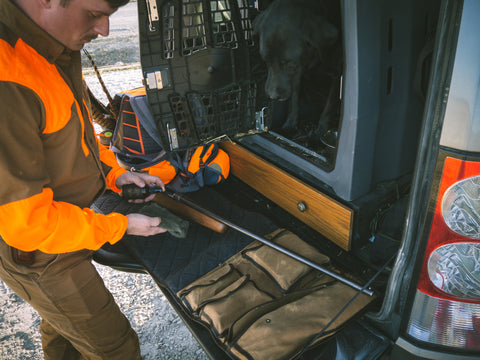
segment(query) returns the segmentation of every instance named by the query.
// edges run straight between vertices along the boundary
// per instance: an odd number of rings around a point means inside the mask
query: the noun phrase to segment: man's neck
[[[37,24],[42,27],[41,19],[42,9],[43,9],[39,2],[40,1],[34,0],[35,1],[27,0],[11,0],[14,4],[18,6],[29,18]]]

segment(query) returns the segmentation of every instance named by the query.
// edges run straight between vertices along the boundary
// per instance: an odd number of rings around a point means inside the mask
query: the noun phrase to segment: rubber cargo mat
[[[121,240],[132,254],[145,268],[156,281],[167,287],[174,293],[181,289],[237,253],[253,240],[249,237],[232,229],[228,229],[225,233],[221,234],[206,228],[190,220],[187,238],[179,239],[167,233],[146,237],[127,235]],[[257,213],[248,211],[237,206],[214,190],[208,188],[204,188],[187,196],[205,208],[254,233],[263,236],[277,228],[267,218]],[[129,203],[113,192],[108,191],[91,206],[96,210],[105,213],[118,212],[124,214],[137,212],[145,205]]]

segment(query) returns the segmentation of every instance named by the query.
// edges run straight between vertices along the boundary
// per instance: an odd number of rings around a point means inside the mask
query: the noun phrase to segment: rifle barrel
[[[174,199],[187,205],[224,224],[229,227],[238,231],[264,244],[273,248],[278,251],[299,261],[336,279],[349,286],[370,296],[373,296],[374,292],[370,288],[366,288],[344,277],[309,260],[300,255],[282,247],[258,235],[253,233],[246,229],[237,225],[206,209],[177,193],[169,189],[166,189],[165,194]]]

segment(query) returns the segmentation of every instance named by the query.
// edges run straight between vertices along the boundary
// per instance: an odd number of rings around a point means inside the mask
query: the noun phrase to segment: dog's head
[[[317,11],[318,0],[276,0],[256,17],[253,23],[254,32],[259,36],[259,49],[260,55],[267,65],[268,74],[265,86],[266,93],[271,99],[280,100],[287,100],[298,88],[302,72],[321,58],[323,51],[332,45],[338,37],[338,31],[335,26],[328,22],[323,14]]]

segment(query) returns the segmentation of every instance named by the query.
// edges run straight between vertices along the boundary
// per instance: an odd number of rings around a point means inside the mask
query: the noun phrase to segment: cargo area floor
[[[167,288],[174,293],[215,267],[242,249],[253,240],[249,237],[230,228],[223,234],[215,232],[190,220],[187,234],[185,238],[178,238],[168,233],[147,237],[127,235],[121,240],[122,245],[126,247],[131,255],[137,260],[154,279],[157,283]],[[243,227],[256,234],[263,236],[277,228],[270,220],[258,213],[245,210],[234,204],[230,200],[210,188],[204,188],[194,193],[185,194],[190,198],[207,209]],[[104,213],[118,212],[125,214],[140,211],[144,205],[129,203],[113,192],[107,192],[95,202],[94,208]]]
[[[185,238],[177,238],[168,233],[147,237],[126,235],[120,242],[113,246],[109,245],[104,246],[105,257],[99,253],[101,261],[94,257],[97,262],[116,267],[124,261],[126,254],[131,257],[138,270],[149,274],[158,285],[174,309],[202,346],[209,358],[217,360],[231,359],[215,342],[206,327],[191,319],[179,302],[176,293],[183,288],[222,263],[251,243],[253,239],[234,229],[229,229],[224,233],[218,233],[190,220],[188,232]],[[185,195],[197,204],[243,228],[263,237],[281,226],[296,230],[302,234],[304,240],[314,245],[323,245],[323,251],[333,258],[348,258],[350,265],[355,266],[356,260],[344,251],[340,257],[333,254],[339,254],[338,247],[329,242],[321,241],[317,234],[289,216],[281,216],[284,212],[257,194],[251,197],[251,190],[242,191],[242,187],[229,179],[226,184],[203,189]],[[358,320],[336,338],[329,339],[321,346],[310,350],[303,355],[303,359],[342,359],[344,351],[366,351],[374,353],[383,351],[387,345],[387,340],[371,332],[367,325]],[[91,208],[103,213],[119,212],[124,214],[138,212],[146,205],[129,203],[113,192],[109,191],[99,198]],[[369,344],[364,349],[353,348],[349,345],[346,350],[337,341],[351,345],[354,339],[362,339],[361,344]]]

